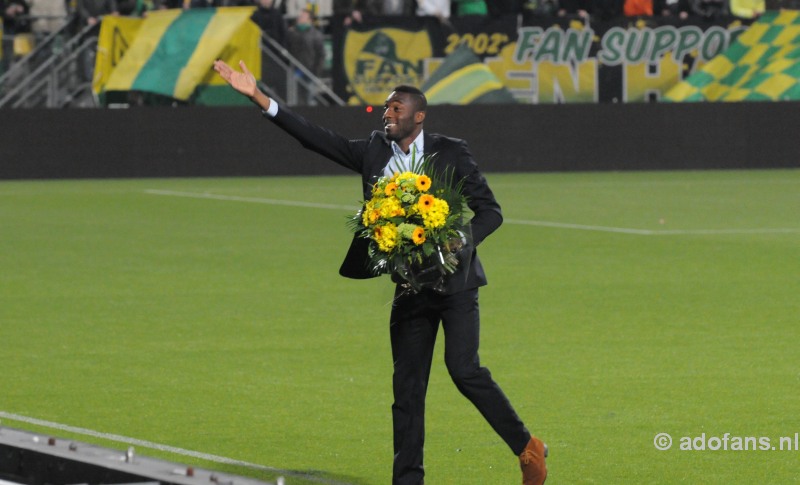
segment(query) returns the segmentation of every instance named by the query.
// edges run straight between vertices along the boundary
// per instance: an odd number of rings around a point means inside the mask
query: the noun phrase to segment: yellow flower
[[[431,180],[428,176],[424,175],[420,175],[416,181],[416,188],[421,192],[425,192],[429,189],[431,184]]]
[[[374,201],[370,200],[365,205],[362,211],[362,225],[366,227],[367,226],[369,225],[370,216],[370,212],[372,211],[373,202]]]
[[[362,212],[362,225],[366,227],[377,222],[381,215],[380,211],[376,207],[376,199],[372,199],[366,203],[364,208]]]
[[[424,214],[432,209],[434,205],[435,197],[429,194],[424,195],[420,196],[417,206],[420,212]]]
[[[400,201],[393,197],[383,200],[380,206],[380,216],[384,218],[397,217],[405,215],[405,211],[402,206]]]
[[[369,212],[368,217],[369,224],[373,224],[377,222],[380,217],[380,211],[374,209]]]
[[[426,238],[424,229],[421,227],[417,227],[414,231],[412,235],[412,241],[413,241],[415,245],[420,245],[425,242]]]
[[[415,180],[417,176],[418,175],[414,173],[409,171],[407,171],[399,174],[397,174],[397,179],[400,180]]]
[[[420,211],[423,219],[424,226],[427,228],[438,228],[445,225],[447,217],[449,214],[449,205],[445,200],[435,198],[429,209],[425,211]]]
[[[386,185],[386,186],[384,190],[384,194],[388,197],[390,197],[394,194],[398,187],[396,183],[392,182],[391,182]]]
[[[449,215],[449,204],[443,199],[435,199],[435,205],[434,209],[435,211],[440,212],[445,216]]]
[[[399,174],[396,180],[398,187],[405,191],[409,191],[415,187],[418,179],[419,175],[410,171]]]
[[[398,235],[396,226],[391,223],[384,225],[375,227],[373,234],[373,239],[378,245],[379,250],[386,253],[389,253],[396,247]]]

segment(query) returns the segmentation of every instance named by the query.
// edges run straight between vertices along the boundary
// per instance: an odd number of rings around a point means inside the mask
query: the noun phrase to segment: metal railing
[[[74,35],[76,19],[72,18],[62,28],[43,39],[28,55],[14,62],[0,78],[0,108],[22,108],[45,107],[50,108],[73,107],[99,107],[100,103],[92,89],[91,78],[97,46],[97,36],[89,33],[93,27],[87,26]],[[345,105],[344,101],[330,88],[330,80],[326,81],[314,75],[282,46],[266,35],[262,35],[261,43],[262,59],[262,80],[260,87],[280,103],[290,106],[303,104],[324,106]]]
[[[86,62],[91,62],[96,51],[97,36],[87,35],[91,29],[89,25],[73,36],[75,19],[73,17],[58,30],[45,37],[29,54],[13,63],[5,74],[0,77],[0,108],[29,108],[38,107],[57,108],[69,106],[97,107],[97,101],[91,90],[91,77],[84,67]]]
[[[318,77],[299,61],[286,49],[273,39],[262,33],[262,82],[259,86],[280,103],[292,106],[301,105],[341,106],[347,104],[331,89],[330,80],[326,81]]]

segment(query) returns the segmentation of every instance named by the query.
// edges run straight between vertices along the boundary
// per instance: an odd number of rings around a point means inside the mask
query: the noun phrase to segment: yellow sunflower
[[[435,201],[435,197],[429,194],[424,195],[420,196],[417,206],[420,212],[424,213],[432,209],[434,205]]]
[[[412,235],[412,241],[413,241],[415,245],[420,245],[425,242],[426,239],[425,234],[425,230],[421,227],[416,227]]]
[[[428,176],[424,175],[420,175],[416,181],[416,187],[418,191],[422,192],[426,192],[430,188],[431,184],[431,180]]]

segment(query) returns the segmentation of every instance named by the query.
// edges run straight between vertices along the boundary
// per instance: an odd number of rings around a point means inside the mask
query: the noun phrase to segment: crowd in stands
[[[728,17],[751,19],[757,18],[768,9],[773,10],[784,8],[800,8],[800,2],[792,0],[530,0],[525,4],[535,12],[545,15],[576,15],[580,17],[594,17],[606,20],[621,17],[646,17],[655,16],[674,17],[685,20],[691,17],[708,20],[716,20]]]
[[[323,31],[331,25],[331,21],[341,22],[346,26],[361,22],[366,18],[380,16],[416,16],[436,17],[444,23],[457,16],[494,16],[512,14],[552,17],[598,18],[604,20],[622,17],[655,16],[670,16],[681,19],[694,18],[713,20],[729,17],[755,19],[767,9],[800,8],[800,0],[0,0],[0,12],[3,22],[3,58],[5,62],[14,57],[15,49],[13,40],[17,34],[29,34],[35,40],[58,30],[71,15],[77,18],[79,27],[96,25],[104,15],[145,16],[151,10],[177,8],[190,9],[195,8],[248,5],[258,7],[252,19],[272,38],[291,52],[314,73],[320,72],[323,55]]]

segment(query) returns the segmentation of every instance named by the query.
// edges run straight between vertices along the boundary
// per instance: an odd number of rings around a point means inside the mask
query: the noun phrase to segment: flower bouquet
[[[415,293],[427,288],[442,292],[445,286],[445,278],[456,271],[459,262],[458,253],[467,242],[465,235],[467,231],[465,219],[466,199],[462,194],[462,183],[453,183],[453,172],[437,173],[433,171],[430,157],[426,157],[418,164],[413,164],[409,171],[381,177],[373,186],[371,197],[351,220],[351,227],[356,235],[370,240],[368,253],[370,269],[377,274],[389,273],[407,289]]]

